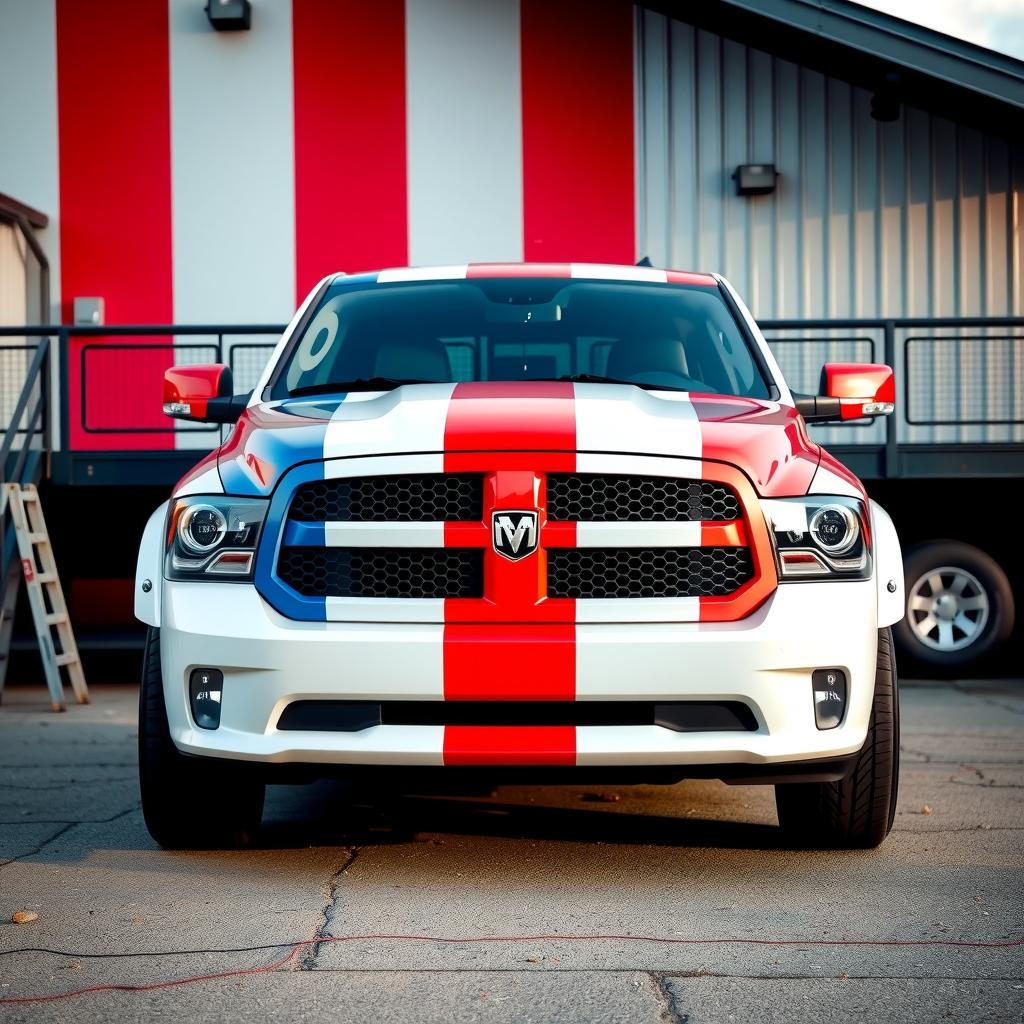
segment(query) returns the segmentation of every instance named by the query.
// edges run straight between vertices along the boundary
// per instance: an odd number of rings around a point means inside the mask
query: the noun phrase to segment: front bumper
[[[730,623],[590,623],[575,626],[576,701],[743,701],[753,710],[757,731],[685,733],[656,726],[576,726],[571,763],[580,766],[776,765],[849,756],[864,744],[873,696],[877,637],[876,583],[872,581],[784,584],[751,617]],[[161,649],[164,690],[172,738],[179,749],[189,754],[285,764],[445,765],[446,738],[444,725],[378,725],[356,732],[280,731],[275,727],[286,705],[297,700],[443,701],[444,697],[444,624],[296,622],[280,616],[249,585],[163,582]],[[221,726],[215,731],[195,727],[188,703],[188,679],[195,667],[217,667],[225,673]],[[845,670],[849,683],[846,713],[838,728],[822,732],[815,725],[811,672],[825,667]],[[507,762],[493,756],[479,763],[545,764],[543,750],[526,759],[510,749]]]

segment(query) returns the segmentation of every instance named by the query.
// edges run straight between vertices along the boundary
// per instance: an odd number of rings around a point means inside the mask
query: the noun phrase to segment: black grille
[[[422,701],[387,701],[383,702],[320,700],[304,700],[287,704],[276,727],[283,731],[325,731],[354,732],[379,725],[443,726],[448,725],[489,726],[612,726],[653,725],[679,732],[755,731],[758,725],[754,714],[746,704],[734,701],[693,701],[673,703],[618,701]]]
[[[482,597],[483,588],[483,552],[479,549],[327,548],[286,547],[281,550],[277,572],[282,581],[303,595],[313,597],[410,598]]]
[[[550,474],[547,483],[547,512],[550,520],[600,522],[617,521],[726,521],[740,518],[739,500],[730,487],[715,482],[672,478],[586,474]]]
[[[548,596],[567,598],[663,598],[730,595],[753,576],[750,552],[745,548],[704,547],[681,549],[553,549],[548,552],[547,580]]]
[[[345,478],[312,482],[299,487],[293,500],[290,512],[291,519],[308,522],[338,521],[416,522],[423,521],[478,521],[482,519],[482,474],[419,474],[413,475]]]

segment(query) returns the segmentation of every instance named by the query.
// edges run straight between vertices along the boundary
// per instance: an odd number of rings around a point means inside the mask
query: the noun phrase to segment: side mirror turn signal
[[[845,421],[892,414],[895,407],[895,382],[892,368],[882,364],[835,363],[825,365],[822,370],[818,396],[795,395],[796,407],[808,422],[825,422]]]
[[[233,381],[231,368],[224,364],[205,364],[172,367],[165,371],[163,386],[163,412],[173,418],[196,422],[223,423],[235,423],[248,400],[249,395],[233,396]]]

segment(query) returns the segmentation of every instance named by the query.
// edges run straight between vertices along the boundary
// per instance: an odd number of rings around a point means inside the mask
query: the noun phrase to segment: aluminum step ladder
[[[23,576],[34,621],[53,711],[66,711],[61,669],[66,670],[76,702],[82,704],[89,703],[89,695],[36,486],[5,483],[0,498],[0,521],[9,506],[15,531]],[[17,591],[17,576],[12,573],[5,592],[0,618],[0,642],[6,641],[2,651],[8,651]],[[0,675],[0,693],[4,681]]]

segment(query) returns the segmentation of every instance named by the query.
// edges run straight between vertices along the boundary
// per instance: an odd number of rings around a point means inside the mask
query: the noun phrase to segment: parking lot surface
[[[842,853],[786,849],[777,833],[771,788],[688,782],[670,787],[509,787],[487,795],[398,794],[374,801],[336,781],[270,788],[259,850],[165,853],[150,840],[139,809],[135,754],[136,693],[128,687],[93,687],[93,704],[53,715],[41,687],[8,690],[0,715],[0,1021],[242,1019],[423,1021],[826,1021],[864,1019],[1019,1021],[1024,1008],[1024,682],[904,683],[901,794],[894,832],[879,851]],[[100,991],[51,1002],[10,1002],[105,985],[150,986],[142,991]],[[39,914],[30,924],[10,923],[16,910]],[[203,792],[181,792],[182,801],[203,800]],[[9,952],[28,947],[59,952]]]

